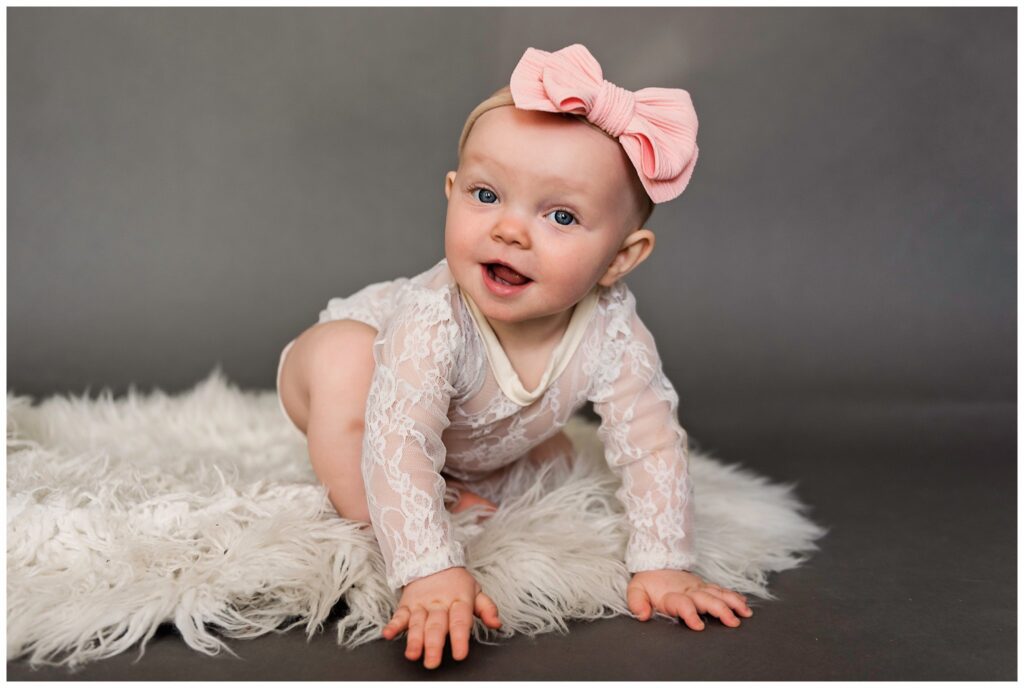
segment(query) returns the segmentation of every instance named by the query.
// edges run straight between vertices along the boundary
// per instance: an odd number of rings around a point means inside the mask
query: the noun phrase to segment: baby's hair
[[[509,86],[505,85],[475,107],[470,113],[464,125],[458,144],[458,158],[461,165],[463,151],[465,143],[476,120],[483,114],[492,109],[503,106],[514,106],[514,101]],[[639,213],[634,229],[642,228],[649,220],[653,212],[655,205],[646,192],[631,165],[632,190],[635,201],[634,205]],[[587,120],[585,116],[568,113],[550,113],[578,119],[605,136],[611,137],[603,130]]]

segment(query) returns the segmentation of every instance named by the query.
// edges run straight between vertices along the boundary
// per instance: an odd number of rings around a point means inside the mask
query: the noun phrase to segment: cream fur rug
[[[33,407],[31,398],[7,394],[7,658],[74,666],[143,646],[162,623],[173,623],[189,646],[208,655],[229,649],[221,638],[244,638],[302,625],[309,636],[319,631],[333,606],[343,597],[350,611],[336,626],[338,643],[350,648],[377,638],[398,600],[385,584],[382,559],[371,531],[337,516],[311,470],[303,439],[281,416],[274,393],[240,391],[216,368],[206,380],[181,395],[130,393],[116,400],[106,388],[95,398],[54,396]],[[614,476],[604,463],[595,424],[578,416],[565,428],[580,455],[570,475],[556,475],[550,464],[538,474],[523,470],[511,480],[500,511],[477,526],[473,509],[454,516],[457,535],[466,546],[469,568],[500,609],[504,627],[496,632],[475,621],[474,638],[483,643],[518,633],[567,632],[566,621],[630,614],[624,598],[629,577],[622,560],[627,534]],[[801,565],[825,530],[802,515],[806,508],[792,495],[793,484],[781,485],[691,450],[700,567],[695,571],[709,581],[764,599],[774,599],[766,587],[767,574]]]

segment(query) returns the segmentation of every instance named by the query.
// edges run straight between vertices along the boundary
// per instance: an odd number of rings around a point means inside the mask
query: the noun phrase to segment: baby
[[[561,429],[588,400],[593,403],[608,464],[623,481],[616,495],[623,502],[631,532],[624,560],[632,576],[626,592],[629,609],[644,622],[656,613],[681,618],[695,631],[705,627],[699,615],[707,612],[731,627],[752,614],[743,595],[706,582],[688,570],[694,565],[692,490],[687,471],[687,436],[677,421],[678,396],[663,371],[651,333],[637,317],[635,299],[622,280],[652,253],[656,237],[644,227],[656,204],[677,197],[687,185],[697,157],[697,118],[686,90],[649,87],[633,93],[603,80],[600,66],[584,46],[576,44],[553,53],[528,48],[505,87],[476,107],[462,129],[457,170],[446,174],[445,258],[420,275],[370,285],[346,298],[331,298],[318,321],[286,346],[279,361],[278,388],[283,412],[305,435],[312,465],[340,516],[369,522],[384,554],[388,584],[401,593],[397,611],[381,633],[388,640],[407,630],[406,658],[437,668],[449,634],[455,660],[466,658],[474,613],[490,628],[500,627],[499,610],[466,568],[462,545],[453,538],[445,496],[453,513],[477,505],[494,509],[502,481],[517,462],[573,461],[573,446]]]

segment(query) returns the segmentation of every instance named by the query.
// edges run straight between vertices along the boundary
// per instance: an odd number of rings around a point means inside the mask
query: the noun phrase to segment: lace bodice
[[[692,491],[688,475],[687,435],[677,422],[678,396],[663,371],[652,335],[637,316],[635,298],[623,282],[599,290],[596,304],[588,314],[583,335],[562,372],[549,381],[547,389],[529,405],[520,405],[503,393],[486,355],[484,338],[444,260],[418,276],[370,285],[348,297],[331,299],[318,321],[348,318],[363,321],[379,330],[373,348],[376,365],[367,401],[362,465],[372,526],[385,559],[388,584],[397,589],[416,579],[465,562],[463,548],[453,537],[449,515],[444,506],[445,482],[442,472],[468,484],[483,484],[559,431],[588,400],[602,420],[598,430],[609,466],[623,481],[616,495],[622,501],[631,530],[625,557],[628,570],[690,569],[694,565]]]

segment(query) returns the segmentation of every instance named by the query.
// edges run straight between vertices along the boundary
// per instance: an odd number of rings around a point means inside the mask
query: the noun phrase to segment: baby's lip
[[[493,263],[501,264],[513,270],[524,277],[532,281],[533,278],[523,272],[516,267],[507,262],[502,260],[495,259],[487,261],[482,264],[487,265]]]

